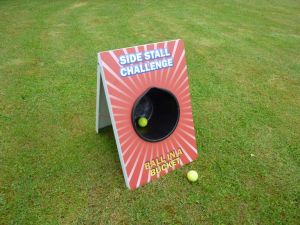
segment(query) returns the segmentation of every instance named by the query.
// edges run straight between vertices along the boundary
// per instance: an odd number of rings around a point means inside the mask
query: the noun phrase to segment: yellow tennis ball
[[[191,170],[187,173],[187,177],[190,182],[194,182],[198,180],[198,174],[195,170]]]
[[[138,120],[138,125],[141,127],[146,127],[148,123],[148,122],[147,118],[144,117],[140,117]]]

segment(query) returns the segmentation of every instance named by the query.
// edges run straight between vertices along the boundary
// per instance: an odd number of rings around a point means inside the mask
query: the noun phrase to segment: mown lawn
[[[0,224],[191,224],[299,224],[300,218],[299,202],[300,190],[300,6],[299,0],[206,1],[5,1],[0,1],[0,164]],[[112,130],[107,128],[97,136],[95,132],[96,56],[98,51],[172,39],[181,38],[185,43],[198,148],[200,153],[197,161],[135,191],[130,191],[125,187]],[[199,183],[191,184],[186,181],[185,174],[190,169],[198,170],[200,177]]]

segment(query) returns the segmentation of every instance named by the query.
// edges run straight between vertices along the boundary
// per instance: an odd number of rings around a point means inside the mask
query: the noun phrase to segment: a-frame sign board
[[[133,189],[150,182],[171,171],[195,160],[198,156],[196,143],[190,96],[184,45],[182,40],[168,41],[102,52],[98,52],[97,89],[96,124],[97,134],[104,126],[112,125],[124,176],[127,187]],[[144,127],[140,126],[139,121],[141,117],[147,118],[148,124]]]

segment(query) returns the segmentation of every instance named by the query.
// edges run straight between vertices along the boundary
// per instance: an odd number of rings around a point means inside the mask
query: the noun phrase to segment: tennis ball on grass
[[[198,174],[195,170],[191,170],[187,173],[187,177],[190,182],[194,182],[198,180]]]
[[[144,117],[140,117],[138,120],[138,125],[141,127],[146,127],[148,123],[148,122],[147,118]]]

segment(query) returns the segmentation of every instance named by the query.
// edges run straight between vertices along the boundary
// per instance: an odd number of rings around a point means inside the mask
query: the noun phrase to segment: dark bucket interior
[[[143,94],[138,98],[134,105],[132,112],[132,122],[135,130],[138,135],[143,139],[150,142],[157,142],[162,140],[168,137],[175,129],[177,125],[179,119],[180,111],[178,102],[175,96],[170,91],[163,89],[154,87],[149,89]],[[140,117],[146,117],[148,121],[148,125],[145,127],[141,127],[137,124]]]

